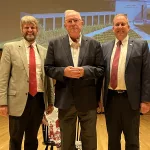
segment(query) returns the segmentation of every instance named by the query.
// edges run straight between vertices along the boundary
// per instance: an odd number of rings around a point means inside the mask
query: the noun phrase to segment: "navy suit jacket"
[[[139,109],[141,101],[150,101],[150,58],[148,45],[147,41],[146,41],[139,39],[135,39],[129,38],[128,45],[126,60],[125,69],[125,76],[124,74],[126,87],[127,89],[128,99],[132,109],[137,110],[135,109]],[[103,54],[104,54],[105,74],[104,93],[104,107],[108,106],[107,105],[108,99],[108,87],[110,80],[110,63],[112,51],[115,43],[115,41],[111,41],[102,45]]]
[[[69,39],[68,35],[66,35],[50,41],[47,53],[47,55],[45,63],[45,71],[48,76],[54,79],[56,79],[55,92],[55,106],[60,109],[67,109],[73,104],[75,104],[77,110],[82,111],[87,111],[91,109],[95,109],[97,107],[96,88],[96,79],[102,76],[103,76],[104,70],[104,63],[102,51],[100,44],[100,43],[93,39],[88,37],[82,36],[79,57],[78,62],[78,66],[82,66],[84,69],[84,74],[83,78],[75,79],[64,77],[64,69],[68,66],[74,66],[69,43]]]

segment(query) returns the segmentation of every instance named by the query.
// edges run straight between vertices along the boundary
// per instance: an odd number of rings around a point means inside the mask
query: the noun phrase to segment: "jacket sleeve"
[[[57,66],[57,68],[55,64],[55,59],[56,59],[54,55],[55,51],[54,53],[54,44],[52,40],[51,42],[50,40],[48,49],[47,53],[44,67],[45,69],[45,74],[50,77],[54,79],[58,80],[62,82],[64,82],[64,71],[65,67],[61,67]]]
[[[0,105],[7,105],[7,101],[8,89],[8,85],[10,77],[11,71],[11,60],[10,51],[9,47],[5,44],[3,49],[2,56],[0,62]]]
[[[47,109],[48,105],[52,104],[53,106],[54,104],[54,90],[53,83],[52,79],[45,75],[45,106]]]
[[[93,42],[94,48],[93,46],[93,51],[95,51],[95,64],[93,65],[88,65],[82,66],[84,69],[84,74],[83,79],[87,79],[85,80],[89,79],[100,78],[102,75],[103,77],[104,71],[104,61],[102,49],[100,43],[96,41]]]

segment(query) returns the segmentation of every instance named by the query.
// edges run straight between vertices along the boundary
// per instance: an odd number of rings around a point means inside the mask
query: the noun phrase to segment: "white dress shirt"
[[[42,70],[41,61],[39,53],[37,49],[36,43],[35,41],[32,45],[34,49],[36,62],[36,71],[37,85],[37,92],[44,92],[44,90],[42,78]],[[29,54],[30,46],[29,48],[30,44],[25,40],[24,40],[26,51],[27,59],[28,67],[29,69]]]
[[[121,46],[121,50],[119,59],[118,70],[117,86],[115,90],[126,90],[125,77],[125,70],[126,58],[127,54],[128,42],[129,37],[127,36],[122,42]],[[116,50],[118,39],[116,39],[115,42],[115,44],[112,52],[110,64],[110,75],[111,77],[111,72],[112,64]],[[109,85],[109,89],[112,89],[110,85],[110,82]]]

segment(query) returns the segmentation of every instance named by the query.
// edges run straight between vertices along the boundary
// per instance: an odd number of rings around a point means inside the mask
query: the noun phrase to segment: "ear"
[[[130,29],[130,25],[128,25],[128,32]]]
[[[81,24],[82,22],[82,25],[84,25],[84,21],[82,20]]]
[[[64,26],[66,29],[66,24],[64,22]]]
[[[114,25],[112,28],[112,29],[114,33]]]

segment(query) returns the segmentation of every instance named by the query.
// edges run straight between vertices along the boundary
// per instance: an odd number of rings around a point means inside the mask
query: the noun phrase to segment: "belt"
[[[109,92],[119,94],[127,94],[127,90],[113,90],[109,89]]]

